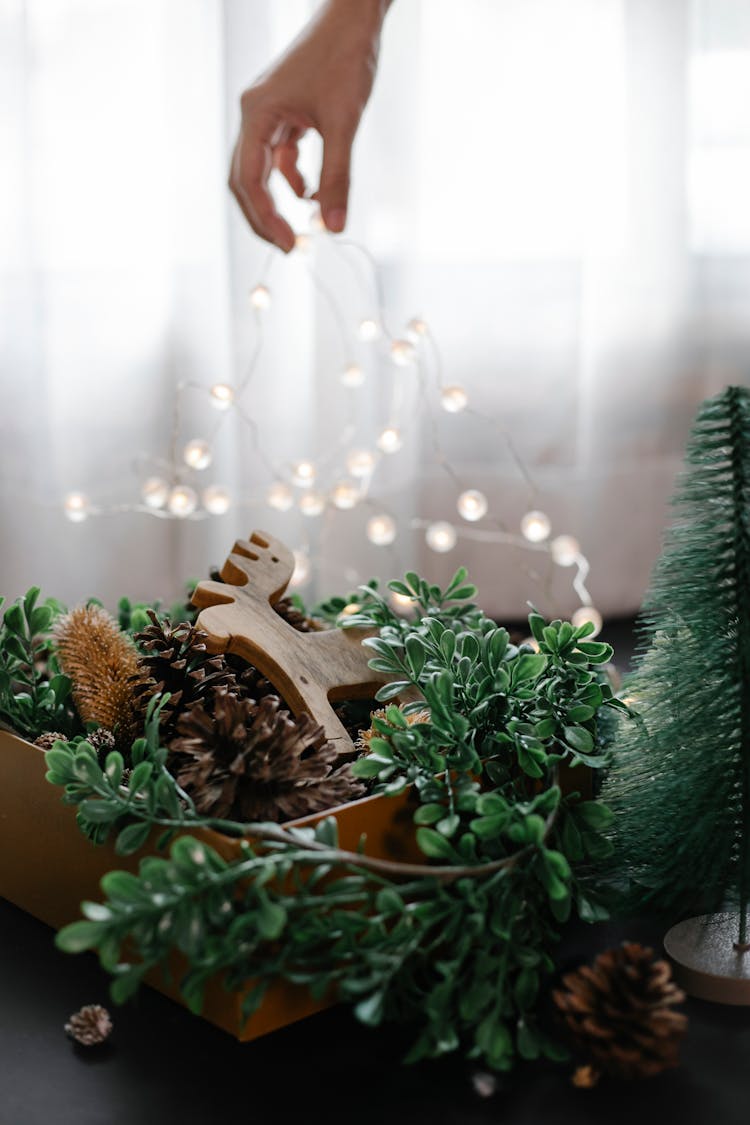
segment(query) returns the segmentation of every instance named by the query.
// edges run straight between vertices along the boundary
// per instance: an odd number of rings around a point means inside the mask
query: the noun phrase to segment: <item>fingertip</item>
[[[340,233],[344,230],[346,222],[346,210],[339,208],[334,208],[323,212],[323,220],[328,230],[333,233]]]

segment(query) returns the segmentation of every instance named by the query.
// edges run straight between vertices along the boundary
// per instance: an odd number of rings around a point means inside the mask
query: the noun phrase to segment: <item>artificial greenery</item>
[[[33,586],[24,597],[18,599],[5,610],[0,625],[0,721],[19,734],[32,740],[48,730],[71,735],[82,729],[70,704],[71,680],[61,673],[50,632],[55,620],[65,608],[51,597],[39,603],[40,590]],[[5,602],[0,596],[0,610]]]
[[[701,406],[687,448],[686,465],[674,499],[674,520],[644,608],[640,662],[628,685],[642,722],[624,725],[617,739],[614,765],[606,785],[607,798],[616,810],[617,867],[631,877],[626,899],[631,908],[647,905],[676,916],[694,910],[717,910],[729,901],[739,908],[739,942],[747,941],[747,916],[750,893],[750,391],[731,386]]]
[[[49,781],[64,788],[64,800],[77,807],[80,826],[99,841],[114,833],[119,854],[136,852],[159,827],[162,847],[176,834],[207,826],[240,839],[238,859],[227,861],[189,834],[172,841],[169,857],[143,858],[139,875],[111,871],[102,881],[105,902],[83,904],[84,919],[62,930],[57,943],[71,953],[93,947],[114,977],[113,994],[120,1001],[136,989],[143,975],[177,947],[191,966],[180,987],[191,1006],[198,1011],[206,981],[222,972],[231,989],[254,983],[244,1002],[245,1015],[256,1009],[270,983],[280,977],[353,1002],[358,1018],[371,1025],[393,1018],[417,1025],[411,1060],[459,1049],[497,1069],[510,1069],[515,1058],[558,1057],[559,1049],[535,1016],[537,996],[553,966],[554,943],[573,906],[589,921],[604,914],[586,874],[610,849],[602,834],[611,817],[605,805],[561,792],[555,778],[561,762],[598,768],[605,762],[596,725],[601,709],[621,707],[599,670],[612,654],[609,646],[587,639],[592,627],[545,621],[536,611],[528,618],[535,644],[518,646],[474,605],[475,589],[460,570],[445,591],[410,575],[390,588],[415,600],[411,619],[398,619],[372,584],[358,592],[359,613],[339,618],[339,624],[373,628],[371,666],[394,679],[378,693],[386,701],[409,688],[422,696],[402,709],[391,703],[354,770],[378,792],[395,795],[410,785],[416,840],[426,861],[408,865],[339,849],[335,818],[324,819],[315,829],[294,830],[273,824],[242,824],[200,816],[168,768],[168,751],[160,745],[160,712],[169,699],[151,701],[144,736],[133,744],[129,776],[122,755],[111,751],[102,764],[89,744],[58,742],[48,754]],[[408,722],[409,717],[427,706],[430,722]]]

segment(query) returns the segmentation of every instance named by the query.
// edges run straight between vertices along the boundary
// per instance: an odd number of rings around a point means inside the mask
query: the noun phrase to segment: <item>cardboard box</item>
[[[142,855],[157,853],[154,841],[162,830],[155,830],[151,840],[137,855],[122,857],[115,854],[113,843],[96,846],[81,834],[75,820],[76,808],[61,803],[62,790],[47,783],[43,750],[0,729],[0,895],[56,929],[79,918],[82,900],[101,900],[100,878],[113,868],[136,872]],[[336,815],[341,847],[355,851],[362,835],[366,836],[366,852],[373,856],[413,862],[423,860],[416,847],[408,792],[396,798],[373,796],[292,822],[295,827],[310,826],[329,815]],[[313,1001],[306,988],[283,982],[272,983],[260,1009],[242,1027],[241,1008],[244,992],[227,992],[219,979],[207,985],[202,1016],[240,1040],[248,1041],[331,1006],[333,999]],[[175,984],[166,983],[160,971],[147,977],[146,982],[182,1005],[177,986],[185,964],[177,954],[169,964]],[[198,829],[193,834],[229,860],[239,854],[239,842],[210,830]]]

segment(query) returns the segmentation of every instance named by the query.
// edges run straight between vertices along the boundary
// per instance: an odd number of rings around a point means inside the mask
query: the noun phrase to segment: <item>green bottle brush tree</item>
[[[641,721],[622,723],[603,795],[616,814],[613,830],[616,871],[627,877],[626,902],[631,911],[642,911],[644,904],[674,920],[690,913],[716,912],[729,907],[737,912],[735,935],[738,946],[747,945],[750,890],[750,393],[746,388],[730,387],[701,406],[688,444],[685,468],[673,501],[674,519],[644,607],[641,658],[627,686]]]

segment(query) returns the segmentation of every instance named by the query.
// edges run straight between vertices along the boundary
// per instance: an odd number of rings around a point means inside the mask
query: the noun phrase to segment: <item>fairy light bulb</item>
[[[270,485],[266,494],[266,501],[269,507],[281,512],[288,511],[292,506],[294,502],[294,495],[291,488],[285,483],[281,481],[276,481]]]
[[[376,462],[374,454],[370,451],[366,449],[356,449],[349,452],[346,459],[346,464],[348,472],[354,477],[361,478],[368,476],[374,470]]]
[[[271,301],[271,296],[270,291],[264,284],[258,284],[251,290],[249,298],[251,306],[258,310],[264,310],[270,307]]]
[[[299,487],[309,488],[314,482],[316,477],[316,469],[313,463],[308,460],[302,460],[293,464],[292,469],[292,475],[294,483]]]
[[[375,545],[382,546],[387,546],[393,543],[396,537],[397,531],[395,520],[389,514],[378,514],[369,519],[366,526],[366,534],[369,541]]]
[[[211,405],[216,409],[220,411],[228,410],[233,405],[235,394],[233,388],[227,384],[217,383],[210,388],[210,397]]]
[[[380,434],[377,440],[377,446],[380,451],[386,454],[393,454],[398,452],[402,447],[403,442],[400,431],[395,427],[386,427]]]
[[[468,396],[464,388],[459,385],[452,385],[442,389],[441,394],[441,403],[442,407],[446,412],[454,414],[462,411],[468,406]]]
[[[295,588],[302,586],[309,580],[311,571],[309,557],[306,552],[298,549],[293,550],[294,566],[293,572],[289,583],[290,587]]]
[[[544,512],[537,510],[533,510],[526,513],[523,517],[520,524],[522,534],[527,541],[534,543],[542,542],[548,538],[551,528],[550,520]]]
[[[398,366],[408,366],[415,362],[415,349],[413,344],[409,341],[405,339],[397,339],[392,341],[390,348],[391,356],[394,363]]]
[[[188,486],[182,485],[178,485],[172,489],[169,495],[167,506],[170,513],[179,518],[185,518],[194,513],[198,505],[198,496],[194,489]]]
[[[389,594],[389,601],[393,609],[398,613],[405,614],[411,611],[415,604],[415,599],[403,594],[394,591]]]
[[[209,467],[212,461],[212,452],[208,443],[202,439],[193,439],[184,446],[183,457],[186,464],[193,469],[202,471]]]
[[[315,491],[310,491],[303,494],[298,501],[298,506],[301,513],[309,517],[314,517],[322,514],[326,506],[326,497],[322,493]]]
[[[309,252],[312,243],[310,237],[307,233],[298,233],[295,238],[295,247],[297,251],[303,254]]]
[[[346,366],[340,376],[340,381],[343,386],[350,388],[356,388],[362,386],[365,380],[365,374],[363,370],[359,365],[353,363]]]
[[[425,539],[428,546],[433,550],[439,553],[446,553],[453,549],[457,540],[457,534],[455,528],[449,523],[445,521],[436,521],[428,526],[426,530]]]
[[[159,477],[154,476],[147,479],[144,483],[141,490],[141,495],[144,502],[148,507],[156,510],[164,507],[168,499],[170,491],[169,485],[167,481]]]
[[[486,496],[480,491],[472,489],[463,492],[459,497],[457,503],[457,509],[462,518],[470,522],[478,521],[486,515],[488,508],[488,502]]]
[[[231,499],[228,490],[222,486],[214,485],[206,488],[202,494],[202,500],[204,508],[211,514],[219,516],[224,514],[231,508]]]
[[[71,492],[66,497],[64,501],[64,511],[67,518],[72,522],[77,523],[85,521],[88,517],[90,513],[90,506],[89,501],[86,495],[80,492]]]
[[[358,334],[360,339],[364,342],[374,342],[380,335],[380,326],[373,318],[365,318],[359,323]]]
[[[557,565],[564,567],[568,567],[573,565],[578,561],[581,551],[579,542],[573,536],[567,535],[560,535],[551,541],[550,547],[552,558]]]
[[[334,506],[340,510],[349,510],[355,507],[360,497],[360,493],[357,485],[353,482],[344,480],[337,483],[334,487],[331,493],[331,499]]]
[[[574,611],[571,618],[571,622],[575,628],[579,628],[583,625],[589,622],[594,625],[594,632],[589,635],[592,638],[597,636],[601,631],[603,624],[602,614],[593,605],[583,605]]]
[[[407,328],[407,334],[411,339],[415,341],[427,335],[429,330],[425,321],[418,317],[412,317],[408,323]]]
[[[319,210],[316,210],[310,217],[310,229],[317,233],[323,233],[326,229],[325,223]]]

